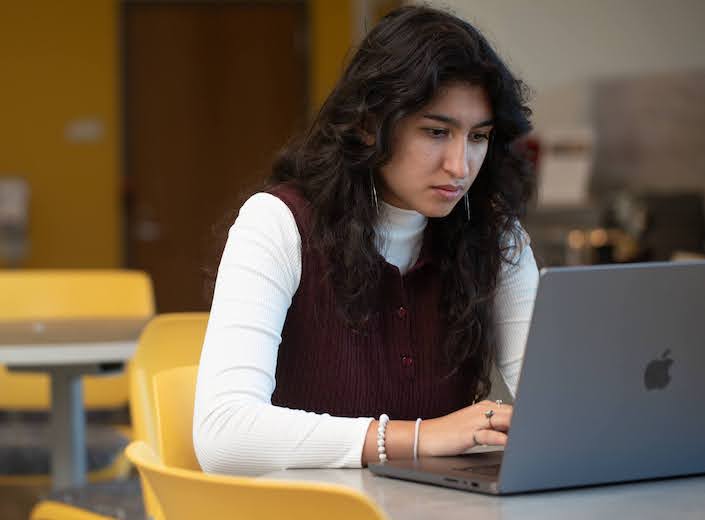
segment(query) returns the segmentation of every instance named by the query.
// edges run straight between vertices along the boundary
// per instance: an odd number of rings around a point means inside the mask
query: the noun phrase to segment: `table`
[[[444,520],[469,519],[494,520],[533,520],[568,519],[575,520],[605,518],[635,519],[642,520],[685,519],[702,520],[705,516],[705,476],[643,482],[500,497],[490,496],[376,476],[366,469],[324,469],[312,470],[296,469],[268,473],[265,477],[279,479],[306,481],[318,481],[347,486],[365,494],[378,504],[391,520],[417,520],[435,518]]]
[[[84,485],[86,477],[85,430],[85,417],[81,375],[102,373],[116,368],[105,365],[121,363],[132,357],[136,347],[136,341],[147,320],[143,318],[135,319],[111,319],[75,319],[9,322],[0,320],[0,362],[14,371],[46,372],[51,378],[51,422],[52,434],[51,457],[52,487],[56,489]]]

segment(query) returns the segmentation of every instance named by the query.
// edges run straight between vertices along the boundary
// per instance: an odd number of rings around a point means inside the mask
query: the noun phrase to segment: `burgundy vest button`
[[[404,355],[401,359],[402,366],[406,368],[410,368],[413,364],[414,361],[412,357]]]
[[[400,319],[404,319],[406,317],[407,313],[407,312],[406,308],[402,306],[397,309],[397,314]]]

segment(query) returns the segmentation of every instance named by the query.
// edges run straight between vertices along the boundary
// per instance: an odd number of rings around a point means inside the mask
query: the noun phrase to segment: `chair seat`
[[[146,517],[143,503],[140,483],[138,478],[133,478],[128,480],[91,484],[78,488],[71,488],[53,492],[45,497],[44,499],[69,505],[101,515],[119,519],[132,520],[142,520]]]
[[[51,432],[50,423],[43,421],[38,422],[10,421],[0,423],[0,475],[44,475],[50,473],[50,454]],[[86,430],[87,458],[87,470],[91,472],[106,468],[111,465],[129,443],[129,439],[113,427],[108,425],[94,424],[88,424]]]

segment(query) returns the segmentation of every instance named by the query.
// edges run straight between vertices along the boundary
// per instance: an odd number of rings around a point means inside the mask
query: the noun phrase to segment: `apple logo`
[[[648,390],[657,389],[661,389],[667,386],[671,379],[669,372],[670,367],[674,361],[669,357],[670,353],[670,349],[665,350],[660,359],[655,359],[648,363],[644,375],[644,383],[647,389]]]

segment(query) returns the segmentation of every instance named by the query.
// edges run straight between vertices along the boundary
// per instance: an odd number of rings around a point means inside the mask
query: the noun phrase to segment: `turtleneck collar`
[[[378,250],[388,263],[396,266],[403,275],[415,264],[419,255],[423,240],[424,231],[428,221],[427,217],[416,211],[397,208],[382,201],[379,201],[380,216],[376,227],[377,243]]]
[[[420,232],[424,231],[428,218],[414,210],[407,210],[398,208],[380,200],[379,203],[380,216],[379,221],[379,226],[383,228],[391,228],[395,230],[410,232],[416,231]]]

